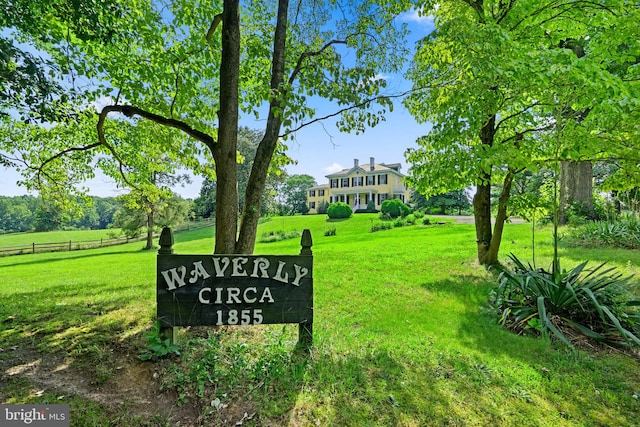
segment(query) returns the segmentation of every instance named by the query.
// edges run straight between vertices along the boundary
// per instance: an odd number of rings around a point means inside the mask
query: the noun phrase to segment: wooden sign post
[[[307,347],[312,345],[313,305],[313,269],[312,242],[310,230],[303,230],[300,255],[291,256],[285,255],[179,255],[173,254],[173,235],[170,228],[164,228],[160,237],[157,261],[157,316],[161,324],[161,332],[174,341],[174,326],[228,325],[246,325],[292,323],[299,323],[299,345]]]

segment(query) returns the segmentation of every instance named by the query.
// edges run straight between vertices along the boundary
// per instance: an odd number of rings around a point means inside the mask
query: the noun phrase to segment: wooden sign
[[[161,236],[157,262],[157,315],[163,329],[179,326],[226,325],[246,325],[292,323],[300,324],[300,342],[310,344],[313,319],[313,257],[311,253],[311,237],[309,231],[305,229],[301,242],[302,246],[301,255],[175,255],[172,250],[173,238],[170,229],[166,228]]]

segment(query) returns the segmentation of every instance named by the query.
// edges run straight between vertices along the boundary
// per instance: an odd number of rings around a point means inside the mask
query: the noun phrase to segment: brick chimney
[[[374,171],[375,167],[375,161],[374,157],[370,157],[370,170],[373,171]]]

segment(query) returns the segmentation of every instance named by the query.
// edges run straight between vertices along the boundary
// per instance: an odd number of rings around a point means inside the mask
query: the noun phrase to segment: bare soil
[[[112,364],[109,378],[101,383],[94,380],[95,374],[87,370],[76,367],[70,357],[52,353],[41,353],[36,350],[24,347],[0,349],[4,354],[0,354],[0,402],[7,403],[13,397],[8,395],[7,390],[10,381],[18,378],[26,380],[31,384],[31,393],[36,396],[52,393],[58,396],[59,402],[63,403],[71,397],[78,397],[95,402],[109,414],[137,418],[144,423],[154,420],[178,426],[201,426],[199,410],[188,403],[178,407],[175,392],[161,390],[159,364],[140,361],[135,354],[111,354],[107,363]]]

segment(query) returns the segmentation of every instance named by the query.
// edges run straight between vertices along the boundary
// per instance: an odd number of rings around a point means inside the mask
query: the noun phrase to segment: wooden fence
[[[142,235],[134,238],[124,237],[105,238],[97,240],[70,241],[43,243],[35,243],[11,246],[0,246],[0,257],[3,256],[65,251],[92,249],[97,248],[110,246],[124,244],[136,241],[141,241],[146,239],[146,235]],[[201,221],[186,223],[175,228],[176,232],[182,231],[193,230],[211,226],[215,223],[210,220],[205,220]]]

